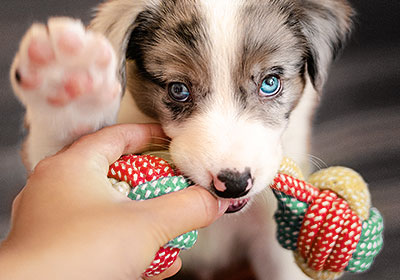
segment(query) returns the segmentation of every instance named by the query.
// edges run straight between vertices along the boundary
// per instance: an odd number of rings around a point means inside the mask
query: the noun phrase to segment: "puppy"
[[[79,21],[66,18],[52,18],[47,25],[34,24],[24,37],[11,69],[11,81],[16,94],[25,106],[29,133],[24,148],[25,158],[28,168],[32,169],[41,159],[56,152],[80,136],[116,122],[119,114],[119,122],[159,122],[171,140],[169,149],[174,163],[188,177],[220,197],[231,200],[231,205],[227,212],[237,212],[241,214],[227,215],[212,226],[200,233],[199,244],[183,256],[185,265],[205,279],[210,279],[214,271],[246,258],[251,262],[258,279],[300,279],[304,277],[294,263],[290,254],[279,247],[275,240],[274,223],[271,219],[276,205],[267,187],[276,173],[283,155],[289,156],[299,163],[305,171],[308,167],[307,157],[311,119],[325,81],[330,63],[343,44],[351,27],[352,10],[345,0],[110,0],[99,6],[96,16],[86,31]]]

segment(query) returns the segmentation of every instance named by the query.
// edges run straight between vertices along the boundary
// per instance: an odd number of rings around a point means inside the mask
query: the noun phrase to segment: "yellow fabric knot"
[[[354,170],[344,167],[330,167],[314,173],[309,177],[308,182],[318,188],[324,190],[331,190],[347,201],[351,209],[363,220],[369,219],[369,210],[371,206],[370,194],[366,183],[360,175]]]
[[[291,176],[300,180],[304,180],[304,176],[303,176],[302,172],[298,166],[292,159],[285,157],[284,157],[281,162],[278,172],[279,173],[285,174]]]

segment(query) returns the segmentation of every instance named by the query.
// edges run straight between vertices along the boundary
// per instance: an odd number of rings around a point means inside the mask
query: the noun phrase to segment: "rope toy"
[[[153,198],[172,192],[178,191],[187,187],[192,184],[182,176],[178,176],[169,164],[164,160],[160,158],[148,155],[127,155],[122,157],[110,166],[108,176],[114,188],[125,195],[129,198],[136,201],[140,201]],[[144,275],[149,277],[160,274],[172,265],[178,257],[180,250],[186,250],[191,248],[195,244],[198,234],[196,230],[184,234],[170,241],[164,246],[160,248],[150,266],[145,270]]]
[[[382,234],[383,228],[383,220],[378,210],[371,207],[370,196],[367,185],[358,173],[348,168],[342,167],[332,167],[318,171],[310,176],[307,183],[297,166],[289,159],[284,159],[279,172],[271,186],[278,201],[278,209],[275,214],[275,219],[278,225],[277,234],[278,241],[284,248],[293,250],[296,262],[306,275],[314,279],[335,279],[341,276],[344,271],[355,272],[362,272],[367,270],[371,265],[375,256],[379,253],[383,244]]]
[[[383,220],[378,210],[370,207],[370,195],[366,184],[358,173],[345,167],[333,167],[321,170],[311,175],[307,184],[300,170],[292,160],[284,158],[279,171],[270,187],[278,200],[278,208],[275,214],[275,219],[277,223],[277,238],[280,244],[286,249],[293,250],[296,262],[303,272],[314,279],[337,279],[344,271],[355,272],[361,272],[367,270],[371,265],[374,258],[379,252],[383,244],[382,234],[383,228]],[[108,176],[114,188],[131,199],[139,201],[149,199],[186,188],[193,184],[178,173],[163,159],[148,155],[125,155],[110,166]],[[153,261],[144,273],[146,277],[160,274],[172,265],[179,255],[180,250],[190,249],[195,243],[198,235],[197,230],[182,235],[169,242],[158,251]]]

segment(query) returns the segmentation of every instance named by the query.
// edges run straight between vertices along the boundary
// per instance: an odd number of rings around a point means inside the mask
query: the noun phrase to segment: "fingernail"
[[[218,214],[219,216],[223,215],[226,211],[230,204],[230,201],[226,199],[218,199]]]

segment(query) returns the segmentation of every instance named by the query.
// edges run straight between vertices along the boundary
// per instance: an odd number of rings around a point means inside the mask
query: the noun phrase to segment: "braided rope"
[[[152,262],[143,274],[148,277],[154,276],[159,274],[169,268],[175,262],[178,257],[180,251],[178,248],[162,247],[161,247],[156,254],[153,261]]]
[[[383,244],[383,238],[382,234],[383,230],[383,220],[381,215],[376,208],[371,208],[369,218],[368,220],[363,221],[362,228],[362,234],[360,240],[358,244],[355,252],[347,267],[346,266],[346,271],[355,272],[362,272],[370,268],[374,258],[376,257],[382,248]]]
[[[114,188],[125,195],[132,200],[139,201],[150,199],[183,189],[192,184],[182,176],[175,176],[175,172],[167,162],[160,158],[148,155],[144,156],[132,155],[127,155],[122,157],[110,166],[108,176]],[[157,275],[163,272],[173,264],[177,258],[181,250],[186,250],[191,248],[196,242],[198,235],[197,229],[179,236],[170,241],[157,252],[153,261],[143,274],[148,277]]]
[[[141,184],[136,187],[131,189],[127,196],[133,200],[140,201],[150,199],[167,194],[173,192],[179,191],[189,186],[189,182],[182,176],[173,176],[169,177],[166,177],[155,180]],[[187,250],[193,247],[197,239],[198,235],[198,231],[191,231],[177,237],[170,241],[165,245],[166,247],[175,248],[182,250]]]
[[[271,187],[278,200],[278,208],[275,215],[278,227],[277,232],[278,241],[284,248],[293,250],[296,262],[307,275],[315,279],[334,279],[340,276],[344,271],[359,272],[367,270],[382,247],[383,241],[382,237],[383,221],[379,211],[370,207],[370,196],[366,185],[360,175],[350,169],[341,167],[331,167],[312,174],[309,179],[309,183],[305,182],[301,171],[293,161],[285,158],[282,163],[280,171],[275,178]],[[143,156],[130,155],[122,157],[111,166],[108,175],[114,188],[133,200],[141,201],[184,189],[192,184],[182,176],[177,176],[171,166],[163,159],[148,155]],[[158,251],[153,261],[144,273],[145,277],[159,274],[171,266],[178,256],[181,249],[185,250],[191,248],[197,240],[198,231],[193,231],[184,234],[170,241]]]
[[[358,174],[348,168],[330,167],[331,172],[324,170],[315,175],[314,179],[321,188],[321,190],[310,184],[286,174],[278,174],[271,186],[279,202],[275,216],[278,226],[278,240],[283,247],[295,251],[295,258],[297,263],[307,275],[315,279],[334,279],[341,275],[344,270],[352,272],[361,272],[369,268],[374,258],[382,247],[382,239],[383,221],[378,211],[374,207],[369,211],[369,215],[365,215],[365,203],[369,207],[369,194],[365,193],[366,184],[360,186],[362,179]],[[349,187],[350,182],[359,184],[351,191],[345,190],[344,186]],[[284,172],[295,168],[285,166]],[[360,193],[361,200],[355,194],[354,189]],[[338,188],[342,198],[334,190]],[[338,175],[345,175],[349,178],[344,178]],[[349,198],[347,202],[342,197]],[[284,163],[292,165],[290,161]]]

